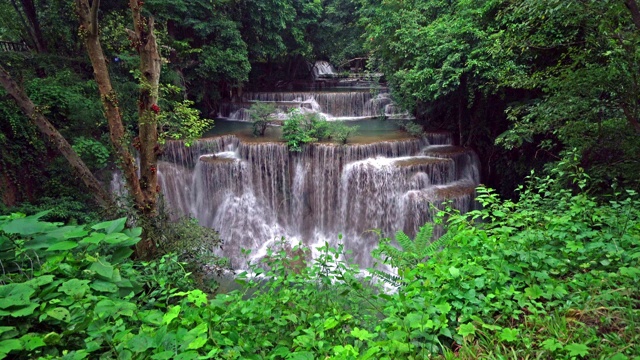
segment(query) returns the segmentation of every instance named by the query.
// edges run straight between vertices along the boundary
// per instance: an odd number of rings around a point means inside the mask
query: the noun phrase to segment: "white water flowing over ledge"
[[[421,225],[432,219],[442,201],[451,200],[454,207],[466,212],[474,207],[475,188],[479,182],[478,158],[471,150],[452,146],[450,135],[438,133],[419,138],[343,146],[332,144],[310,144],[300,153],[290,153],[283,142],[243,142],[233,135],[199,140],[189,148],[177,141],[167,142],[163,159],[158,166],[159,181],[164,196],[170,207],[184,214],[190,214],[199,220],[200,224],[218,230],[225,243],[223,255],[229,257],[234,268],[244,268],[246,264],[241,249],[252,249],[251,260],[265,255],[268,248],[282,237],[312,247],[326,242],[335,247],[340,241],[351,254],[349,259],[366,268],[374,264],[370,254],[378,242],[378,236],[369,230],[379,229],[389,237],[399,229],[413,235]],[[344,236],[338,241],[338,233]]]

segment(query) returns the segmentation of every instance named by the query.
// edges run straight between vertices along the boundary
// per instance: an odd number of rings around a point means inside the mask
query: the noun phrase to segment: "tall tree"
[[[140,93],[138,101],[138,121],[139,135],[134,141],[133,146],[139,150],[140,160],[140,168],[136,167],[134,157],[127,142],[117,95],[112,86],[105,56],[100,43],[98,17],[99,0],[76,0],[77,8],[80,20],[80,32],[82,36],[94,70],[94,75],[101,97],[110,131],[110,138],[123,171],[129,193],[133,199],[137,210],[143,217],[150,218],[156,215],[159,188],[157,184],[157,158],[159,151],[157,125],[157,121],[160,110],[157,104],[159,79],[161,68],[161,60],[154,31],[154,19],[142,16],[142,1],[130,0],[129,4],[135,29],[128,31],[131,43],[140,56]],[[148,241],[145,245],[153,247],[152,243]]]

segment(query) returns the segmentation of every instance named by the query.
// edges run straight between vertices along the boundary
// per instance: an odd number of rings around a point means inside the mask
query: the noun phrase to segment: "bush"
[[[253,134],[257,136],[264,136],[267,128],[273,121],[272,116],[277,110],[274,104],[270,103],[264,103],[260,102],[252,105],[249,110],[252,121],[253,127]]]
[[[110,155],[109,149],[105,145],[100,142],[90,138],[79,137],[74,139],[73,149],[90,169],[94,171],[105,168],[109,159]]]
[[[401,126],[403,129],[405,131],[414,137],[419,137],[423,136],[424,132],[423,127],[420,125],[412,121],[401,122]]]
[[[359,126],[348,126],[343,122],[335,122],[331,124],[331,132],[330,130],[331,137],[341,144],[346,144],[350,136],[358,130]]]

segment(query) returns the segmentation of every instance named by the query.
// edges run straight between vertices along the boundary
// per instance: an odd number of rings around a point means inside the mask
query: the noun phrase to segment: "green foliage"
[[[90,169],[95,170],[103,169],[106,166],[110,156],[109,149],[102,144],[102,143],[95,140],[83,137],[74,138],[73,150],[80,156],[83,161]]]
[[[434,224],[424,225],[413,240],[400,231],[395,235],[401,249],[391,245],[389,239],[383,239],[375,255],[385,263],[398,268],[397,292],[384,293],[343,260],[349,255],[325,245],[317,249],[315,260],[310,258],[310,250],[278,240],[267,252],[267,256],[236,277],[242,289],[212,296],[194,288],[190,273],[174,254],[151,262],[133,262],[129,257],[141,231],[124,229],[124,218],[87,227],[41,222],[42,213],[28,218],[18,214],[0,218],[0,248],[4,285],[0,286],[0,352],[14,358],[53,358],[66,355],[81,358],[128,356],[140,358],[165,358],[202,357],[226,359],[273,358],[381,359],[445,357],[477,358],[540,357],[549,358],[632,358],[639,355],[637,277],[640,273],[640,200],[632,189],[601,202],[584,192],[590,179],[569,164],[545,177],[531,177],[526,187],[521,187],[519,201],[501,200],[492,190],[481,187],[477,190],[482,208],[463,215],[449,209],[438,212],[436,222],[445,227],[443,236],[432,243]],[[200,236],[186,229],[183,237]],[[575,188],[566,188],[567,178]]]
[[[330,137],[334,139],[341,144],[346,144],[349,138],[354,133],[358,131],[359,126],[349,126],[342,122],[331,122],[329,125]]]
[[[306,114],[297,109],[293,109],[289,114],[283,125],[283,137],[290,151],[301,152],[303,145],[309,143],[327,138],[331,136],[330,126],[326,120],[318,115],[313,113]]]
[[[250,116],[252,120],[253,128],[253,134],[257,136],[264,136],[267,128],[272,122],[272,115],[276,112],[276,108],[274,104],[270,103],[261,103],[263,102],[254,104],[249,108]]]
[[[412,136],[415,137],[420,137],[424,135],[424,131],[422,126],[412,121],[401,122],[401,127],[408,133]]]

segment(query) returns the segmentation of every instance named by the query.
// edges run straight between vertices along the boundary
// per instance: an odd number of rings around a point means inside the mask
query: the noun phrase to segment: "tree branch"
[[[625,0],[625,4],[628,10],[630,11],[632,18],[637,30],[640,30],[640,10],[636,1],[637,0]]]
[[[59,132],[42,114],[26,94],[22,88],[13,80],[8,72],[0,65],[0,82],[4,88],[11,96],[22,111],[46,138],[60,153],[67,161],[76,174],[80,177],[84,184],[90,191],[97,203],[104,207],[113,205],[111,197],[107,191],[103,188],[82,160],[73,149],[67,141]]]

